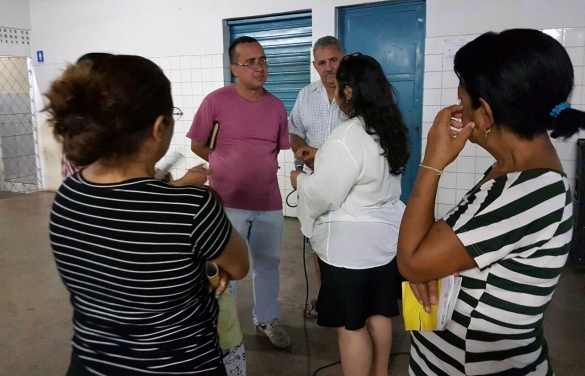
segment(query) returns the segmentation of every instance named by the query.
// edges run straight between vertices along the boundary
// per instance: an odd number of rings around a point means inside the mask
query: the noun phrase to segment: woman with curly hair
[[[47,94],[49,119],[55,135],[62,143],[66,157],[76,165],[85,167],[65,180],[56,195],[50,219],[50,240],[59,273],[71,296],[74,334],[72,341],[72,356],[67,376],[96,375],[225,375],[217,334],[218,306],[215,295],[208,290],[205,267],[207,261],[214,261],[221,269],[221,282],[215,293],[223,293],[228,281],[244,278],[249,268],[246,244],[231,224],[215,194],[202,186],[176,186],[155,179],[155,164],[168,150],[174,130],[173,105],[170,83],[158,66],[143,57],[116,55],[69,66],[53,84]]]

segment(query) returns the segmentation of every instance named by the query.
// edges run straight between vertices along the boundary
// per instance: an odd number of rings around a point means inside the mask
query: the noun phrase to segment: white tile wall
[[[190,168],[206,162],[194,154],[190,149],[190,140],[186,136],[194,116],[205,96],[214,90],[228,84],[229,76],[225,75],[222,53],[215,55],[177,56],[150,57],[152,61],[159,65],[171,82],[174,105],[182,110],[184,115],[175,125],[175,133],[167,154],[158,164],[163,165],[173,160],[177,152],[182,154],[186,157],[179,161],[171,170],[173,176],[180,177]]]
[[[568,28],[564,30],[564,43],[565,47],[582,47],[585,43],[585,28]]]
[[[424,157],[427,133],[438,110],[444,106],[457,103],[457,92],[458,80],[451,66],[439,66],[443,61],[444,43],[445,39],[460,37],[473,38],[477,35],[461,35],[427,38],[425,44],[425,64],[423,106],[423,133],[422,152]],[[435,213],[438,218],[444,216],[452,207],[454,202],[458,202],[468,190],[474,186],[481,178],[484,172],[494,161],[493,157],[483,149],[469,143],[465,148],[455,162],[448,166],[439,184]],[[566,47],[575,69],[575,89],[570,99],[573,107],[585,111],[585,26],[577,28],[562,28],[545,30],[546,33],[554,37]],[[564,168],[574,188],[576,156],[576,140],[580,138],[576,135],[567,141],[552,140],[556,148]],[[585,137],[583,130],[580,136]]]
[[[442,73],[440,72],[425,72],[424,75],[424,81],[423,85],[424,89],[442,88]]]
[[[579,47],[566,47],[567,51],[569,55],[574,66],[579,66],[583,64],[585,54],[584,53],[583,48]]]
[[[30,40],[31,34],[30,30],[11,28],[13,27],[0,26],[0,56],[12,56],[16,57],[31,56]]]
[[[455,177],[456,175],[456,188],[462,190],[468,190],[472,188],[475,184],[476,183],[475,178],[475,174],[469,173],[460,173],[454,173]]]
[[[439,187],[444,188],[450,189],[454,189],[457,188],[457,174],[452,172],[444,172],[444,173],[439,182]]]

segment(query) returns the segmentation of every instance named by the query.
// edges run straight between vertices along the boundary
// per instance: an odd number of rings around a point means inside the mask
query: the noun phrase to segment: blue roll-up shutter
[[[289,114],[293,107],[299,91],[310,82],[310,53],[312,42],[312,25],[311,12],[228,21],[230,33],[230,42],[241,36],[251,36],[258,40],[263,47],[270,65],[268,77],[265,88],[284,102]],[[233,83],[236,78],[232,77]]]

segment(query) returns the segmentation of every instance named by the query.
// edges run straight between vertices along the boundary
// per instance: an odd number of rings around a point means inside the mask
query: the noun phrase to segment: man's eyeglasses
[[[268,60],[264,58],[261,58],[263,59],[249,61],[244,63],[231,63],[234,65],[246,67],[252,70],[257,69],[261,66],[266,68],[269,64]]]
[[[362,56],[362,53],[358,52],[352,54],[346,55],[341,59],[344,60],[350,57]]]
[[[176,107],[173,107],[173,113],[172,113],[174,121],[176,122],[180,120],[182,118],[183,114],[182,110]]]

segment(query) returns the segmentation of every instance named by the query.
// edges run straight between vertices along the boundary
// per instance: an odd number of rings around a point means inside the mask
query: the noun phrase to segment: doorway
[[[426,7],[424,1],[409,1],[347,7],[338,9],[338,36],[343,49],[348,54],[357,52],[374,57],[382,66],[387,78],[397,91],[397,101],[407,127],[411,144],[409,161],[402,179],[402,201],[406,203],[412,189],[417,173],[421,155],[422,100],[423,94],[424,60],[425,26]]]
[[[38,149],[32,111],[29,58],[25,57],[0,57],[0,198],[20,193],[34,192],[40,190],[40,172],[38,160]]]

